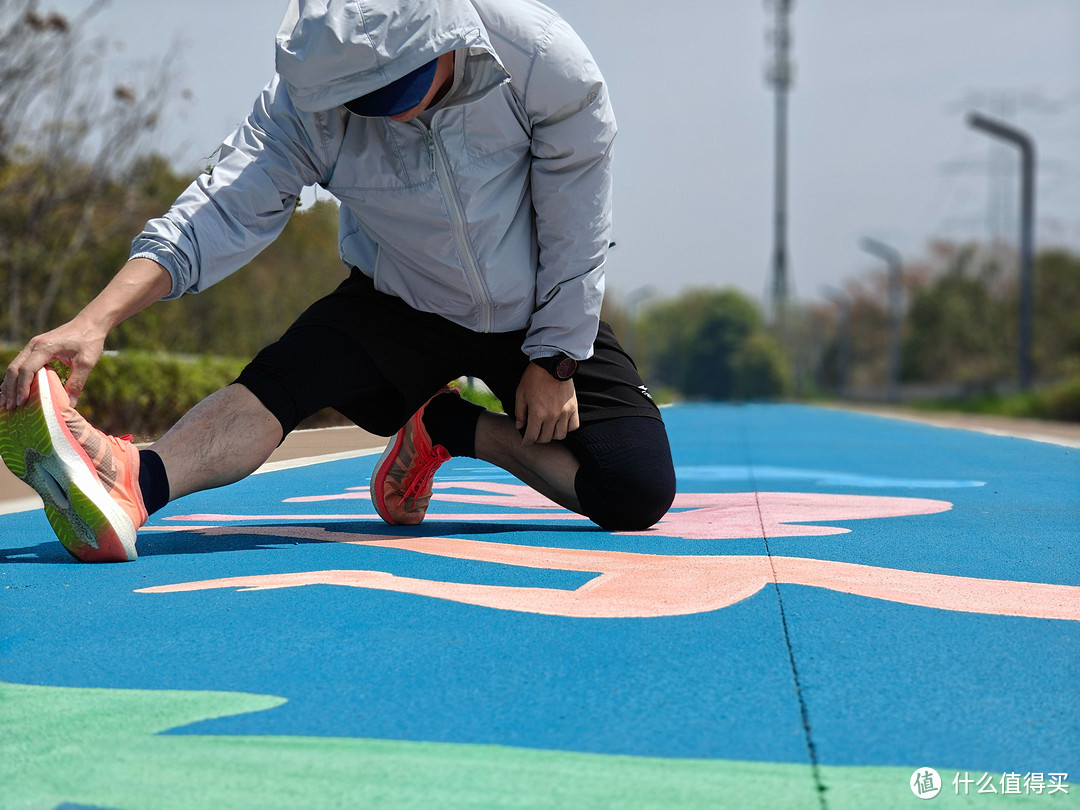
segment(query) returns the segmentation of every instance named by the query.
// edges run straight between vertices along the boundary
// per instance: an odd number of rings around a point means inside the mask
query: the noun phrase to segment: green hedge
[[[101,430],[114,435],[132,434],[136,441],[152,441],[164,433],[198,402],[232,382],[246,365],[246,359],[209,356],[188,356],[149,352],[125,351],[103,356],[92,372],[78,403],[78,411]],[[485,390],[458,385],[464,398],[496,412],[502,411],[498,400]],[[301,428],[352,424],[346,418],[327,409],[303,422]],[[0,373],[11,361],[19,350],[0,348]],[[62,380],[67,380],[68,370],[58,363],[53,363]]]
[[[1055,420],[1080,422],[1080,377],[1065,381],[1037,394],[1037,409],[1034,415],[1038,417]]]
[[[1044,388],[1005,395],[990,393],[960,399],[942,400],[928,400],[911,403],[913,407],[931,410],[947,410],[1019,418],[1029,418],[1080,423],[1080,377],[1073,377]]]
[[[79,411],[99,429],[115,435],[131,434],[140,442],[158,437],[199,401],[233,381],[247,363],[244,359],[203,356],[191,357],[132,351],[104,355],[92,372],[78,405]],[[5,369],[18,351],[13,350],[0,351],[0,362]],[[67,370],[54,363],[63,380],[67,378]]]

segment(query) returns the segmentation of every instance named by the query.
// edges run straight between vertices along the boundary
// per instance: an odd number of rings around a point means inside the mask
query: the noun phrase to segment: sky
[[[932,239],[1018,241],[1018,153],[967,126],[966,113],[978,109],[1026,130],[1037,143],[1037,247],[1065,246],[1080,251],[1080,0],[796,0],[791,17],[795,79],[789,106],[789,273],[794,297],[810,302],[880,269],[882,263],[859,247],[861,238],[872,237],[896,247],[909,264],[925,258]],[[774,97],[764,78],[771,18],[764,0],[549,0],[586,41],[607,80],[617,119],[614,240],[607,268],[608,293],[623,303],[676,294],[693,287],[734,287],[763,302],[768,297],[773,237]],[[180,171],[196,171],[245,115],[273,72],[273,44],[285,0],[186,0],[182,3],[113,0],[94,20],[93,31],[110,39],[121,71],[138,71],[172,47],[178,48],[177,88],[191,91],[191,101],[173,104],[158,146]],[[41,8],[69,13],[86,7],[86,0],[41,0]]]

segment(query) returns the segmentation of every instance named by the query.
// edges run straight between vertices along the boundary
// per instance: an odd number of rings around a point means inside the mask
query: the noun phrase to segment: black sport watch
[[[555,356],[537,358],[531,361],[544,369],[556,379],[560,381],[566,381],[571,379],[577,370],[578,362],[572,358],[564,354],[560,354]]]

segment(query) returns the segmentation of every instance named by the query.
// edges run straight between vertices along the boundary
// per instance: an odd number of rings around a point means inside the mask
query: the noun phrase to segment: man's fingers
[[[540,436],[542,421],[534,417],[528,420],[522,442],[522,446],[528,446],[537,442]]]
[[[18,400],[19,380],[18,370],[13,364],[6,371],[0,393],[0,400],[2,400],[2,405],[6,410],[11,410],[17,407]]]
[[[77,401],[84,389],[93,366],[85,364],[75,359],[70,365],[70,373],[65,388],[69,396],[72,408],[76,406]]]
[[[14,407],[15,374],[10,365],[5,371],[2,383],[0,383],[0,407],[6,409],[10,409]]]
[[[535,409],[529,412],[527,424],[523,439],[523,446],[535,444],[545,444],[551,442],[556,425],[555,419],[549,417],[545,418],[540,412]]]
[[[516,427],[519,431],[526,427],[528,411],[526,398],[520,385],[515,396],[515,421]]]
[[[33,369],[28,365],[23,365],[19,370],[16,378],[15,397],[15,407],[20,407],[25,404],[29,397],[30,386],[38,369]]]
[[[542,421],[540,432],[537,441],[540,444],[546,444],[551,442],[555,431],[556,423],[551,420]]]
[[[31,384],[37,372],[54,357],[52,345],[40,336],[32,339],[14,359],[6,371],[4,379],[5,407],[12,409],[23,406],[28,399]]]
[[[564,441],[569,433],[579,428],[580,422],[577,410],[575,406],[571,411],[552,415],[545,418],[538,416],[536,411],[529,413],[528,426],[524,435],[523,446],[534,444],[546,444],[552,441]]]
[[[538,444],[547,444],[554,440],[560,441],[566,438],[567,430],[566,420],[562,417],[541,418],[535,417],[530,420],[523,445]]]
[[[569,420],[564,416],[559,419],[555,424],[552,434],[552,439],[556,441],[564,441],[569,431]]]
[[[564,440],[569,432],[577,428],[577,401],[572,381],[557,381],[540,366],[530,363],[527,367],[518,386],[515,407],[517,429],[523,432],[522,447]]]

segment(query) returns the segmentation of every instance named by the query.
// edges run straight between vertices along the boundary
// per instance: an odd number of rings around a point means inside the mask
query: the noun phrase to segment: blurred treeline
[[[695,289],[673,298],[651,298],[656,292],[650,288],[634,296],[648,295],[651,299],[637,306],[619,305],[617,296],[608,296],[602,317],[610,323],[637,364],[655,397],[663,401],[678,399],[720,400],[757,400],[782,398],[793,393],[792,372],[781,341],[768,330],[758,304],[740,292],[732,289]],[[610,274],[617,280],[617,266]]]
[[[805,399],[836,397],[866,401],[885,401],[896,392],[890,387],[888,281],[885,271],[847,282],[832,301],[790,307],[783,331],[767,325],[757,304],[735,290],[697,289],[675,298],[657,299],[652,289],[606,305],[605,317],[614,323],[652,385],[666,397],[735,400],[786,397]],[[1080,420],[1080,256],[1061,250],[1047,250],[1036,256],[1032,354],[1035,382],[1030,392],[1017,391],[1019,348],[1017,258],[1008,248],[940,243],[931,245],[927,255],[903,267],[903,316],[900,335],[900,398],[907,402],[1035,417]]]
[[[1034,378],[1030,391],[1019,390],[1019,291],[1017,254],[1005,246],[932,244],[926,257],[912,262],[903,268],[904,305],[901,332],[900,392],[905,401],[1012,415],[1080,421],[1080,255],[1060,249],[1043,250],[1035,258],[1031,356]],[[839,392],[853,399],[884,400],[888,390],[887,352],[888,334],[887,278],[884,272],[846,283],[843,296],[831,304],[806,309],[804,331],[807,360],[814,384],[823,392]]]
[[[193,177],[178,175],[165,159],[153,153],[155,133],[186,93],[174,89],[173,57],[167,53],[158,65],[114,75],[110,43],[83,39],[87,21],[103,4],[92,3],[76,18],[41,12],[34,0],[0,0],[0,342],[21,347],[29,338],[69,319],[102,288],[128,257],[131,242],[148,219],[162,214]],[[249,356],[277,336],[318,293],[331,290],[345,275],[336,250],[337,211],[331,202],[320,203],[294,217],[281,239],[244,270],[203,294],[152,307],[119,327],[110,337],[106,348]]]
[[[108,281],[128,258],[131,241],[149,218],[163,213],[189,180],[177,177],[160,157],[147,157],[136,162],[123,178],[112,178],[94,191],[102,197],[87,216],[81,198],[34,211],[22,189],[35,187],[35,179],[79,176],[80,167],[15,162],[0,167],[0,229],[4,234],[0,251],[0,274],[7,298],[0,314],[0,333],[8,344],[23,345],[30,337],[72,318]],[[151,307],[117,327],[107,340],[107,350],[134,349],[243,357],[252,355],[262,346],[276,338],[319,293],[328,292],[346,276],[336,250],[337,206],[327,200],[294,215],[281,238],[243,270],[202,293]],[[85,235],[73,240],[71,231],[79,216],[86,216]]]

